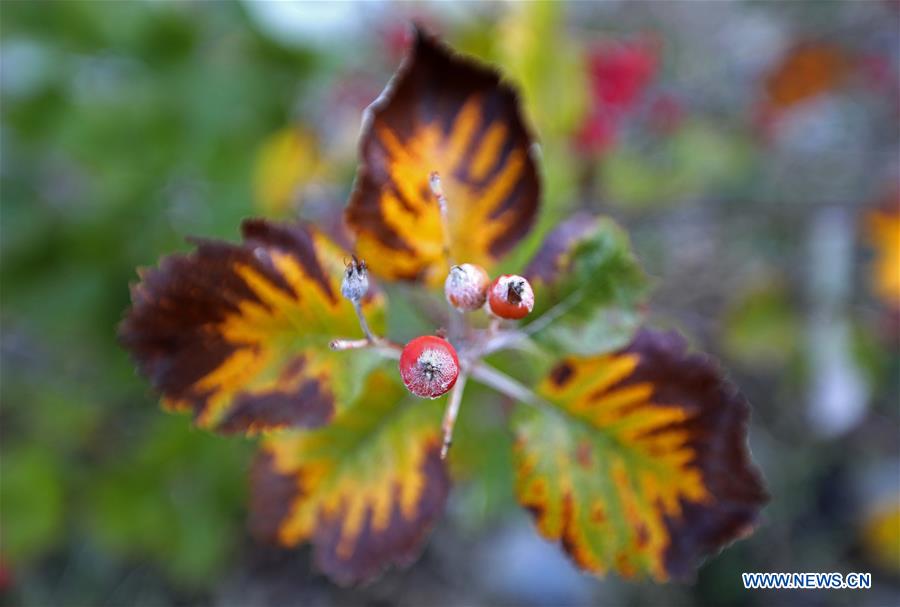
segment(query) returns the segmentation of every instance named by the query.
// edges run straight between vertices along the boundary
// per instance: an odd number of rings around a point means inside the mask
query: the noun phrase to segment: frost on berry
[[[447,300],[452,306],[461,311],[473,311],[483,307],[487,297],[487,290],[490,280],[485,270],[478,265],[466,263],[452,266],[445,282],[445,295]]]
[[[489,305],[491,312],[502,318],[515,319],[522,318],[532,311],[534,304],[534,293],[531,286],[527,280],[521,276],[515,275],[504,275],[497,278],[492,284],[489,291]]]
[[[365,261],[359,260],[356,256],[352,256],[351,261],[347,263],[341,285],[341,293],[347,299],[353,301],[358,301],[362,299],[368,291],[369,285],[367,267]]]
[[[419,397],[437,398],[452,388],[456,381],[459,371],[459,362],[453,346],[442,338],[431,336],[424,336],[415,339],[408,343],[401,354],[400,369],[402,379],[408,390]]]

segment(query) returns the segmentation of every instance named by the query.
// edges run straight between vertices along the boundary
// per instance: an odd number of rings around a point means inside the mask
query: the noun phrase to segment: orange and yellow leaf
[[[900,572],[900,497],[886,500],[876,508],[869,512],[863,521],[862,530],[862,542],[865,554],[872,562],[883,567],[886,571]]]
[[[442,512],[450,485],[447,471],[440,457],[440,404],[412,397],[393,374],[377,371],[370,375],[363,393],[355,405],[337,415],[329,426],[315,431],[277,434],[266,439],[252,474],[251,528],[258,537],[290,546],[307,541],[313,543],[316,565],[334,580],[343,584],[369,581],[390,565],[407,566],[418,556],[428,532]]]
[[[889,309],[900,310],[900,203],[896,202],[890,208],[886,205],[884,209],[871,212],[868,217],[867,226],[868,238],[876,256],[873,263],[871,274],[871,281],[874,292]]]
[[[250,219],[242,225],[243,241],[239,244],[200,240],[194,253],[165,257],[156,268],[140,271],[141,281],[132,288],[132,306],[120,328],[120,338],[161,395],[167,409],[192,411],[198,426],[225,432],[254,432],[292,426],[316,426],[326,423],[343,402],[351,398],[359,383],[349,379],[374,362],[370,352],[331,352],[328,342],[338,336],[357,336],[360,332],[352,306],[339,295],[344,254],[322,234],[308,225],[280,225]],[[364,306],[377,331],[383,323],[383,297],[373,295]]]
[[[609,355],[563,359],[539,385],[538,392],[549,404],[546,409],[521,409],[515,422],[516,436],[517,497],[533,513],[541,535],[557,541],[580,567],[598,575],[614,570],[623,576],[648,575],[660,581],[691,577],[700,559],[750,532],[767,497],[761,477],[751,463],[746,443],[748,405],[722,377],[706,357],[686,353],[685,341],[675,333],[641,331],[629,347]]]
[[[319,149],[314,134],[300,127],[289,127],[278,131],[266,138],[257,152],[253,178],[254,198],[256,205],[269,216],[283,216],[288,214],[299,201],[302,188],[316,175],[320,167]]]
[[[767,78],[765,85],[770,103],[777,108],[783,109],[838,87],[847,75],[850,62],[842,48],[826,43],[809,41],[798,44],[787,53]]]
[[[357,253],[368,260],[371,270],[387,278],[424,281],[433,284],[443,281],[449,268],[443,252],[444,239],[439,208],[428,184],[431,172],[438,171],[448,203],[451,258],[488,267],[526,234],[535,219],[539,195],[539,179],[532,155],[532,138],[521,116],[517,94],[494,70],[458,55],[419,31],[412,54],[381,96],[369,107],[361,140],[361,165],[345,218],[357,238]]]

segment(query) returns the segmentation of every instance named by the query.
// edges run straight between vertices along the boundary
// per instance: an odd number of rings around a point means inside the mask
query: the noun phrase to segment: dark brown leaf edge
[[[345,217],[357,239],[357,253],[370,260],[373,270],[388,278],[427,281],[443,280],[442,238],[437,208],[428,180],[431,171],[439,172],[449,200],[452,255],[458,259],[487,266],[513,247],[533,227],[540,195],[540,181],[533,155],[534,140],[522,116],[517,92],[492,68],[458,54],[422,30],[416,29],[413,49],[381,95],[366,109],[360,142],[360,165]]]
[[[283,433],[266,437],[251,474],[250,528],[257,538],[290,547],[309,541],[312,545],[317,568],[340,584],[362,584],[373,580],[391,565],[406,567],[417,558],[429,532],[442,513],[450,487],[448,471],[440,456],[440,406],[411,397],[394,372],[373,371],[357,403],[338,413],[330,425],[316,430]]]
[[[140,371],[163,396],[163,405],[172,410],[192,410],[197,425],[225,433],[246,432],[294,426],[315,427],[328,422],[335,408],[331,389],[320,371],[308,372],[309,354],[283,349],[271,352],[278,330],[296,330],[285,318],[283,306],[302,306],[313,297],[325,306],[340,307],[342,303],[322,264],[319,252],[325,248],[324,237],[307,224],[279,225],[252,218],[243,222],[241,244],[195,239],[196,251],[164,257],[156,268],[138,270],[141,280],[131,288],[132,305],[119,327],[119,340],[132,355]],[[340,255],[329,249],[330,256]]]
[[[696,454],[694,465],[700,469],[705,487],[712,500],[698,503],[681,499],[681,516],[676,519],[668,517],[664,520],[670,542],[662,557],[665,568],[671,578],[686,582],[692,581],[702,560],[719,552],[732,542],[750,535],[757,525],[760,510],[770,499],[762,475],[753,463],[748,444],[750,405],[731,382],[724,378],[717,364],[708,355],[688,352],[686,340],[675,331],[660,331],[643,328],[620,354],[638,354],[639,361],[632,374],[604,390],[609,394],[630,386],[650,383],[653,387],[651,401],[659,406],[670,406],[682,408],[688,415],[679,428],[692,437],[689,444]],[[551,371],[551,381],[560,389],[573,379],[574,369],[565,361]]]

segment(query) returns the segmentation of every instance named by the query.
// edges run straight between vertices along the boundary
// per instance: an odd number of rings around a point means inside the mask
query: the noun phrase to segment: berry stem
[[[432,171],[429,176],[429,186],[438,203],[441,222],[443,255],[448,265],[451,269],[455,265],[451,253],[451,239],[450,235],[448,201],[442,187],[440,175],[437,171]],[[448,302],[449,318],[449,341],[457,346],[461,346],[466,327],[465,319],[462,313],[457,310]]]
[[[443,434],[443,442],[440,456],[442,460],[446,459],[449,450],[452,443],[452,436],[461,402],[467,378],[467,372],[464,368],[460,373],[452,390],[450,396],[443,420],[442,426]]]
[[[563,300],[552,307],[540,316],[526,325],[518,329],[502,331],[492,331],[489,326],[488,337],[480,355],[485,356],[504,349],[515,348],[518,342],[526,340],[532,335],[545,328],[566,313],[581,300],[581,294],[574,294],[568,298]]]
[[[372,333],[363,312],[360,300],[355,299],[351,302],[356,313],[361,328],[369,343],[373,343],[377,340]]]
[[[350,340],[348,339],[336,339],[330,342],[330,348],[335,351],[340,351],[365,348],[369,347],[373,344],[367,339]]]
[[[500,329],[501,322],[500,318],[495,317],[491,319],[488,328],[487,334],[488,338],[492,338],[497,335]]]
[[[451,305],[448,304],[449,324],[448,340],[457,348],[462,348],[465,335],[466,325],[465,317],[463,313],[457,310]]]
[[[471,378],[515,400],[559,414],[559,410],[554,406],[539,396],[526,386],[509,376],[484,363],[477,363],[471,367]]]
[[[439,173],[436,171],[431,171],[429,178],[429,186],[438,203],[441,221],[443,245],[443,254],[449,266],[454,265],[451,255],[451,244],[448,213],[448,202],[443,190]]]
[[[582,296],[580,292],[577,292],[556,304],[540,316],[521,328],[525,336],[531,335],[541,330],[566,313],[579,302]]]
[[[402,347],[398,344],[386,339],[376,337],[371,341],[364,339],[351,340],[347,339],[336,339],[330,342],[330,348],[334,351],[343,351],[355,349],[370,349],[382,356],[386,358],[396,360],[400,358]]]

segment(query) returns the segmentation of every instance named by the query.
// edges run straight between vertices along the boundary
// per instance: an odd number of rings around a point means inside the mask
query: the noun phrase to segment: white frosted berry
[[[465,263],[460,265],[455,265],[451,268],[444,285],[445,296],[450,305],[461,311],[473,311],[482,307],[486,300],[490,279],[487,273],[480,265]]]

